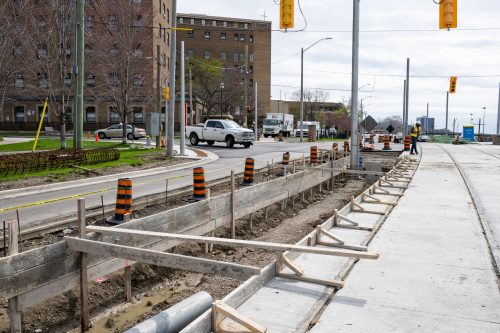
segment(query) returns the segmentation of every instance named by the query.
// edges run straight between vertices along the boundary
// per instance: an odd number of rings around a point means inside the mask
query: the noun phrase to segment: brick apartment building
[[[84,122],[84,131],[105,127],[121,121],[117,110],[125,104],[129,113],[127,117],[129,123],[144,127],[145,113],[155,111],[157,57],[156,50],[160,45],[161,83],[167,81],[170,47],[171,0],[141,0],[119,1],[95,0],[85,2],[85,17]],[[1,9],[0,17],[7,26],[14,27],[8,35],[8,46],[11,50],[0,57],[0,88],[1,94],[0,115],[0,130],[34,130],[39,121],[45,97],[49,96],[49,106],[44,121],[45,125],[59,129],[62,110],[66,109],[67,129],[72,130],[72,120],[74,85],[72,70],[75,55],[74,48],[74,1],[62,0],[8,0]]]
[[[267,21],[189,14],[177,13],[177,24],[179,28],[188,28],[192,31],[177,31],[177,48],[180,49],[180,42],[185,41],[185,56],[191,58],[195,57],[202,58],[217,58],[222,62],[225,74],[231,71],[233,80],[229,80],[225,76],[223,94],[225,89],[234,89],[237,85],[241,90],[241,103],[229,112],[240,121],[244,115],[244,97],[245,61],[248,61],[248,73],[246,78],[248,86],[248,104],[253,108],[254,82],[258,82],[258,102],[260,115],[270,111],[271,57],[271,22]],[[202,115],[198,113],[194,118],[194,122],[202,121]],[[248,59],[245,59],[245,45],[248,45]]]

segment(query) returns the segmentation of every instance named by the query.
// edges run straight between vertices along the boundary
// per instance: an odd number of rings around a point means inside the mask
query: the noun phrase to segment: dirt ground
[[[201,274],[141,264],[135,264],[132,269],[133,301],[124,305],[124,282],[122,273],[115,273],[101,278],[91,284],[90,293],[91,316],[96,316],[92,322],[93,327],[90,332],[121,332],[197,292],[203,290],[211,294],[214,299],[221,299],[243,282],[218,275]],[[249,225],[250,216],[237,221],[236,236],[240,239],[251,239],[287,243],[295,243],[309,233],[317,225],[332,215],[334,210],[343,207],[349,200],[351,195],[359,195],[369,184],[359,180],[348,180],[335,186],[335,190],[331,192],[315,193],[311,199],[307,193],[303,202],[300,196],[296,198],[294,208],[289,201],[287,208],[282,212],[279,203],[272,206],[266,222],[263,209],[253,214],[253,229]],[[66,332],[78,326],[79,320],[79,290],[75,289],[38,305],[34,306],[24,313],[25,332]],[[275,259],[275,254],[269,251],[249,249],[238,249],[214,245],[212,253],[204,254],[203,245],[188,243],[175,248],[176,253],[263,267]],[[3,307],[0,311],[0,332],[8,332],[8,318]],[[216,230],[216,237],[229,237],[229,228],[223,227]]]

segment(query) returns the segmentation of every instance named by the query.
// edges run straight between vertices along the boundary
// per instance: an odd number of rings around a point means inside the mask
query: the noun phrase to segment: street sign
[[[386,129],[388,133],[392,133],[394,131],[394,127],[391,125],[389,125]]]
[[[370,116],[367,116],[359,125],[359,127],[364,129],[365,131],[370,132],[378,126],[378,122]]]

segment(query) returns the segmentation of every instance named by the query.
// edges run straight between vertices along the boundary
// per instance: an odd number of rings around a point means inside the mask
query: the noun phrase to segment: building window
[[[249,86],[252,87],[253,87],[253,79],[250,79],[249,82]]]
[[[215,20],[212,21],[212,26],[215,26],[213,27],[217,26],[217,21]]]
[[[240,86],[243,86],[244,84],[244,80],[246,79],[242,78],[239,83]]]
[[[245,42],[245,36],[246,35],[242,34],[240,36],[240,42]]]
[[[40,88],[47,89],[48,87],[48,77],[46,73],[38,73],[37,75],[38,81],[38,85]]]
[[[46,124],[49,122],[49,118],[48,105],[47,108],[45,111],[45,113],[43,119],[43,123]],[[37,107],[38,115],[38,120],[40,120],[43,112],[43,106],[39,106]]]
[[[227,37],[226,33],[221,33],[220,36],[221,41],[222,40],[226,40],[226,35]]]
[[[137,6],[139,6],[141,4],[141,0],[133,0],[133,4]]]
[[[14,109],[14,115],[15,123],[24,123],[25,121],[25,116],[24,107],[22,106],[15,106]]]
[[[109,109],[109,122],[112,123],[119,123],[120,121],[120,116],[118,110],[119,109],[115,106],[110,106]]]
[[[202,19],[201,22],[202,25],[205,25],[206,24],[206,20],[204,19]]]
[[[205,30],[204,38],[206,39],[210,39],[210,32],[206,31]]]
[[[220,60],[225,61],[226,59],[226,52],[222,51],[221,53],[220,51]]]
[[[22,49],[20,44],[16,43],[14,46],[13,50],[13,54],[14,58],[20,58],[22,54]]]
[[[120,46],[116,43],[115,43],[111,45],[110,54],[111,57],[116,57],[118,54],[118,46]]]
[[[233,39],[234,41],[238,41],[239,37],[239,35],[238,34],[234,34]]]
[[[253,43],[253,35],[250,35],[249,38],[250,43]]]
[[[245,62],[245,53],[240,53],[239,56],[239,60],[243,62],[244,60]]]
[[[254,61],[253,53],[250,53],[249,56],[249,61],[252,62]]]
[[[225,21],[223,21],[223,27],[227,27],[227,22]]]
[[[194,50],[192,49],[188,49],[187,52],[187,57],[189,58],[193,58],[194,56]]]
[[[178,23],[183,24],[184,23],[184,19],[181,17],[178,18]]]
[[[249,24],[247,23],[244,24],[244,29],[248,29],[249,28]]]
[[[15,86],[18,88],[24,87],[24,77],[22,73],[18,73],[16,74],[15,75]]]
[[[163,5],[162,3],[164,18],[166,15],[166,6],[164,2]]]
[[[167,18],[167,23],[170,24],[170,12],[168,8],[166,13],[168,14],[166,14]]]
[[[97,120],[96,115],[96,108],[93,106],[87,106],[85,110],[85,122],[88,123],[96,123]]]
[[[72,51],[71,47],[72,46],[68,45],[66,47],[65,53],[66,59],[71,59]]]
[[[252,74],[253,72],[253,66],[249,66],[249,73]]]
[[[163,29],[161,24],[159,24],[159,37],[162,38],[163,33]]]
[[[107,25],[108,29],[112,29],[117,27],[118,23],[117,17],[114,15],[109,15],[107,18]]]
[[[239,54],[238,53],[234,53],[233,56],[233,60],[234,62],[238,62],[239,58]]]
[[[64,82],[64,86],[66,87],[70,87],[72,83],[71,76],[72,76],[71,73],[65,73]]]
[[[41,16],[37,16],[37,28],[40,30],[45,29],[47,25],[45,18],[46,17],[39,15]]]
[[[135,88],[143,87],[142,86],[143,79],[142,75],[134,75],[132,79],[132,83]]]
[[[93,30],[94,24],[93,16],[86,16],[85,19],[84,23],[84,27],[86,32],[91,32]]]
[[[210,57],[210,52],[208,51],[204,51],[204,57],[205,59],[209,59]]]
[[[118,73],[114,72],[108,74],[109,78],[109,82],[112,87],[117,87],[119,82]]]
[[[85,44],[85,48],[84,52],[85,54],[85,58],[92,59],[94,56],[94,52],[92,46],[89,44]]]
[[[188,37],[189,39],[193,39],[194,37],[194,32],[195,31],[192,30],[188,31]]]
[[[136,31],[140,31],[144,25],[144,21],[142,16],[140,15],[138,15],[134,17],[133,22],[133,26],[134,26]]]
[[[191,18],[190,20],[190,24],[193,25],[195,24],[195,22],[194,18]]]
[[[167,46],[170,46],[170,33],[167,31],[165,31],[165,34],[167,39],[166,44],[167,42]]]
[[[143,110],[143,108],[141,107],[133,107],[133,123],[144,123]]]
[[[133,51],[133,54],[135,58],[139,59],[143,57],[143,52],[141,48],[142,46],[141,44],[137,44]]]
[[[95,87],[96,79],[95,75],[93,74],[87,74],[86,83],[87,87]]]
[[[38,44],[37,47],[37,58],[40,59],[45,59],[47,56],[47,45],[45,44]]]

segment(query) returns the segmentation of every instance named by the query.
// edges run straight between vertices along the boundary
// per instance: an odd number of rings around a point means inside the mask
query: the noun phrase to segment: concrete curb
[[[88,186],[111,181],[115,181],[120,178],[135,178],[148,176],[152,176],[166,172],[178,171],[192,166],[203,165],[218,160],[219,156],[213,153],[199,149],[208,156],[207,157],[173,166],[160,167],[156,168],[113,174],[91,178],[77,180],[44,185],[37,186],[35,190],[26,190],[30,188],[23,188],[0,191],[0,199],[9,199],[28,195],[39,194],[64,189],[68,189],[85,186]]]

